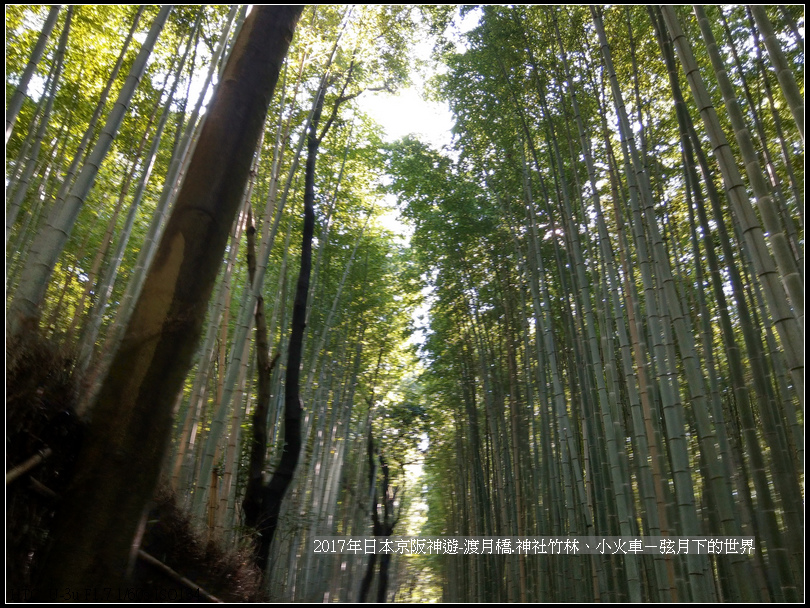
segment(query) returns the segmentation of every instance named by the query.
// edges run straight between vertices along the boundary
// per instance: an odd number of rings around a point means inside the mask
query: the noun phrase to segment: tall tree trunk
[[[70,589],[123,587],[144,510],[154,490],[172,426],[172,407],[192,359],[221,257],[249,174],[251,158],[302,7],[257,7],[246,20],[209,110],[209,115],[155,259],[121,345],[101,389],[88,434],[77,463],[77,473],[55,523],[53,545],[40,574],[41,587]]]
[[[271,392],[270,379],[273,365],[276,361],[277,357],[270,362],[267,329],[264,311],[264,301],[262,295],[256,301],[256,341],[257,385],[256,406],[252,415],[252,436],[247,485],[242,505],[245,513],[245,524],[256,530],[259,537],[255,552],[256,563],[262,571],[266,568],[267,556],[264,550],[267,545],[263,542],[266,522],[262,521],[263,509],[264,481],[263,476],[267,447],[267,423]],[[249,213],[247,234],[248,250],[248,270],[251,284],[255,276],[255,228]]]
[[[113,355],[122,337],[141,289],[158,243],[159,236],[168,208],[174,199],[172,195],[179,192],[181,170],[186,164],[187,156],[191,155],[197,140],[193,139],[199,128],[198,118],[217,64],[225,48],[231,25],[238,9],[235,5],[229,13],[217,47],[213,54],[207,75],[182,137],[178,144],[176,137],[172,158],[166,176],[160,198],[145,238],[141,245],[137,261],[120,302],[114,323],[106,334],[104,353],[96,357],[87,369],[92,370],[84,380],[85,394],[80,400],[84,406],[93,401],[99,388],[100,379],[104,377],[111,364]]]
[[[312,261],[312,244],[315,220],[314,209],[314,183],[317,152],[320,142],[317,136],[317,130],[323,105],[324,91],[320,90],[309,129],[304,200],[304,220],[300,268],[294,303],[285,382],[284,447],[280,461],[270,481],[251,493],[251,500],[246,502],[246,515],[254,521],[259,535],[257,553],[257,564],[264,571],[267,566],[269,551],[278,523],[282,502],[296,470],[301,450],[301,423],[302,407],[300,395],[300,378],[308,292]]]
[[[375,458],[376,452],[373,439],[372,431],[370,428],[368,432],[367,449],[369,476],[370,492],[372,499],[370,505],[373,525],[372,530],[372,535],[376,537],[382,536],[382,529],[377,512],[378,502],[376,484],[376,469]],[[369,559],[364,576],[361,583],[358,598],[359,603],[366,603],[370,591],[373,580],[377,559],[377,553],[370,553]]]

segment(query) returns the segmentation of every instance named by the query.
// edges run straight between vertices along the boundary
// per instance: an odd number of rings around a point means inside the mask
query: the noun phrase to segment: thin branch
[[[203,589],[197,584],[174,571],[174,570],[145,551],[139,549],[138,554],[138,558],[160,570],[171,578],[203,596],[210,602],[215,603],[223,603],[223,601],[217,598]]]
[[[339,96],[332,108],[332,112],[330,116],[317,139],[317,145],[319,146],[324,137],[331,127],[337,115],[339,107],[343,102],[359,96],[362,92],[361,91],[353,95],[345,96],[346,89],[351,79],[354,66],[354,61],[352,61],[350,65],[342,88]],[[325,90],[323,94],[325,95]]]
[[[29,480],[31,485],[31,489],[37,493],[43,496],[52,500],[57,501],[61,499],[61,496],[34,478],[32,476]]]
[[[17,478],[21,476],[39,464],[52,455],[52,451],[50,448],[46,448],[11,470],[6,475],[6,485],[8,485]]]

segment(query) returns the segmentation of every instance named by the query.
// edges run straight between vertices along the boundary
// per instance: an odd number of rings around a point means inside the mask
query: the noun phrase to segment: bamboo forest
[[[804,602],[804,6],[387,6],[6,5],[6,601],[447,602]],[[528,551],[553,538],[656,539],[651,551]],[[410,107],[403,92],[419,90],[420,103],[447,112],[446,144]],[[363,551],[360,543],[400,538],[412,551]],[[397,134],[371,110],[370,99],[387,109]]]

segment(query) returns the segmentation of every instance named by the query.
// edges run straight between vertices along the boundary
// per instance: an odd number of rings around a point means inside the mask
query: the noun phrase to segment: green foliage
[[[697,278],[706,261],[690,247],[690,228],[695,223],[685,187],[684,163],[670,80],[647,8],[527,7],[482,7],[477,25],[460,36],[458,23],[471,9],[425,9],[426,21],[442,35],[436,53],[448,68],[433,81],[438,95],[448,103],[455,117],[454,150],[438,152],[411,138],[396,143],[388,149],[388,172],[403,215],[413,224],[416,269],[430,290],[430,325],[421,351],[426,365],[420,378],[431,416],[430,451],[426,467],[430,513],[426,530],[446,534],[530,526],[545,535],[558,524],[568,533],[586,524],[581,518],[587,511],[597,529],[616,517],[617,490],[606,475],[610,457],[601,446],[611,441],[610,415],[627,462],[627,484],[643,484],[640,438],[634,435],[630,393],[649,390],[630,375],[647,365],[644,351],[635,350],[629,371],[620,371],[619,327],[630,326],[651,354],[656,321],[649,317],[675,293],[685,298],[704,291],[709,311],[687,304],[690,327],[700,327],[701,314],[717,315],[715,298]],[[803,170],[793,163],[804,156],[787,106],[779,101],[770,116],[762,76],[774,77],[759,70],[744,9],[724,9],[744,64],[735,84],[747,83],[755,101],[748,116],[763,121],[764,141],[777,142],[775,117],[786,127],[787,165],[796,168],[795,183],[803,182]],[[450,600],[521,598],[507,580],[482,579],[487,565],[470,565],[470,575],[436,558],[433,565],[457,582],[444,587]],[[601,16],[644,175],[623,160],[630,149],[618,132],[612,91],[605,71],[592,11]],[[693,356],[675,336],[669,339],[679,402],[686,404],[689,459],[696,465],[705,455],[688,404],[697,391],[682,359]],[[803,73],[803,54],[787,33],[787,10],[767,9],[797,73]],[[678,7],[678,17],[696,50],[701,70],[712,70],[690,9]],[[563,594],[540,583],[533,592],[543,599],[585,597],[584,589]],[[642,214],[632,215],[628,202],[649,184],[650,200]],[[514,515],[504,497],[542,505],[541,511]],[[731,133],[713,78],[706,76],[725,132]],[[686,105],[704,142],[703,124],[685,83]],[[651,275],[642,282],[641,263],[660,245]],[[691,474],[696,491],[706,498],[714,491],[700,474]],[[729,365],[715,331],[705,341],[718,351],[713,360]],[[632,495],[636,518],[648,510],[638,492]],[[773,165],[782,183],[790,179],[783,159]],[[665,267],[672,273],[678,291],[665,292]],[[586,482],[589,502],[578,504],[577,487]],[[672,462],[656,475],[671,476],[678,464]],[[712,220],[733,226],[735,219],[725,214]],[[723,191],[717,174],[703,175]],[[660,409],[660,394],[653,394],[651,407]],[[727,430],[716,420],[715,432],[722,437]],[[587,152],[594,167],[592,176],[584,159]],[[599,343],[598,352],[589,346],[590,335]],[[673,433],[671,423],[655,433]],[[801,257],[800,237],[793,251]],[[730,48],[722,47],[731,65]]]
[[[303,400],[310,415],[306,470],[283,536],[289,544],[319,530],[318,514],[307,510],[334,485],[332,529],[351,535],[367,531],[367,424],[392,468],[392,485],[407,486],[402,504],[429,508],[423,534],[530,532],[616,531],[619,488],[612,487],[607,439],[623,446],[620,464],[632,518],[645,534],[650,529],[645,467],[660,467],[662,514],[674,513],[670,484],[675,468],[663,395],[670,392],[687,413],[683,440],[697,500],[713,505],[685,371],[689,357],[668,327],[666,266],[692,328],[710,327],[697,356],[702,367],[714,360],[717,375],[699,379],[722,400],[726,422],[711,417],[712,432],[729,436],[731,454],[721,458],[743,476],[728,481],[749,515],[762,505],[744,481],[751,464],[738,429],[738,392],[728,381],[732,359],[717,327],[721,299],[708,287],[706,243],[716,245],[723,288],[731,294],[728,267],[739,264],[756,327],[750,329],[767,350],[742,353],[744,381],[752,384],[758,357],[770,372],[755,419],[762,424],[772,410],[777,428],[757,432],[766,454],[769,480],[780,474],[773,464],[782,451],[798,463],[803,452],[801,398],[784,367],[735,217],[725,201],[706,227],[695,225],[694,192],[687,192],[683,151],[671,85],[648,7],[454,6],[333,6],[309,7],[302,16],[278,93],[270,103],[263,146],[252,177],[250,204],[259,235],[269,232],[290,175],[290,188],[268,263],[263,289],[274,354],[285,352],[300,243],[303,162],[293,171],[295,149],[322,81],[325,85],[324,118],[333,117],[320,146],[316,182],[315,274],[305,344],[303,377],[311,380]],[[80,326],[96,290],[95,262],[109,228],[115,246],[128,205],[144,168],[143,156],[164,106],[171,113],[104,319],[105,330],[114,320],[162,191],[176,143],[180,139],[229,12],[226,6],[177,6],[171,16],[50,284],[45,330],[68,342]],[[65,63],[39,156],[7,249],[10,297],[33,236],[46,221],[139,7],[76,6]],[[706,8],[760,157],[773,159],[767,173],[797,260],[803,260],[804,146],[763,45],[757,50],[750,16],[744,7]],[[429,94],[447,103],[455,118],[453,149],[436,150],[412,137],[388,144],[356,101],[370,91],[406,88],[417,65],[412,46],[426,35],[435,40],[434,59],[441,64]],[[193,442],[180,446],[193,462],[212,427],[247,281],[243,245],[232,242],[238,254],[227,294],[230,307],[210,366],[196,370],[206,388]],[[590,577],[570,564],[532,565],[529,599],[595,600],[592,589],[615,577],[598,599],[626,600],[629,586],[623,564],[593,561],[594,582],[568,591],[553,582]],[[61,13],[7,146],[6,180],[12,192],[26,159],[25,139],[39,124],[35,114],[65,18]],[[24,69],[49,7],[6,6],[6,90],[8,99]],[[444,599],[520,600],[519,584],[484,562],[471,566],[463,590],[444,586]],[[800,90],[804,88],[804,60],[802,7],[766,7]],[[601,17],[643,172],[625,163],[624,149],[592,10]],[[736,159],[739,155],[696,21],[688,7],[675,7]],[[147,6],[101,114],[102,125],[158,7]],[[650,442],[662,456],[647,463],[634,422],[639,392],[649,403]],[[408,576],[427,571],[446,582],[456,571],[438,556],[405,567]],[[390,195],[412,234],[408,242],[385,227]],[[191,42],[193,64],[183,70],[173,103],[165,106],[177,59]],[[676,68],[702,147],[709,139],[680,66]],[[649,213],[632,214],[630,200],[647,180],[651,195]],[[663,236],[663,252],[644,281],[642,265],[654,247],[654,225]],[[270,422],[276,424],[280,399],[283,356],[275,370]],[[687,582],[691,566],[674,566],[680,599],[692,599]],[[701,190],[725,188],[712,157]],[[733,332],[743,345],[739,302],[728,299]],[[780,496],[775,509],[781,523],[790,519],[791,496]],[[718,564],[716,586],[727,600],[730,575]],[[594,314],[595,359],[586,329],[586,302]],[[734,260],[722,248],[718,225],[726,225]],[[407,466],[424,461],[424,478],[417,484]],[[612,430],[599,404],[604,394],[615,418]],[[629,328],[634,348],[620,345],[621,327]],[[666,324],[665,343],[656,344],[656,323]],[[246,454],[250,434],[242,431],[238,453]],[[663,601],[651,584],[643,599]],[[234,497],[242,491],[237,470]]]

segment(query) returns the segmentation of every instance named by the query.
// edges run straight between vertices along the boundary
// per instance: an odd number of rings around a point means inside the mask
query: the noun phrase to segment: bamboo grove
[[[428,368],[423,380],[429,403],[441,413],[431,431],[427,470],[431,533],[454,535],[756,535],[756,558],[696,556],[662,557],[438,556],[445,599],[455,601],[702,601],[801,600],[803,585],[803,41],[797,36],[793,8],[630,8],[484,7],[463,48],[447,44],[439,87],[456,117],[454,151],[437,152],[412,139],[401,142],[389,160],[393,186],[414,226],[413,247],[432,288],[430,333],[424,350]]]
[[[217,272],[198,342],[178,393],[160,396],[172,409],[171,438],[160,476],[206,538],[230,547],[260,546],[264,597],[278,601],[407,601],[435,597],[455,601],[802,601],[804,584],[804,223],[804,16],[802,7],[540,7],[316,6],[303,9],[278,77]],[[76,414],[91,424],[106,378],[131,372],[114,361],[133,317],[187,173],[204,192],[208,177],[190,172],[196,146],[247,14],[246,6],[10,6],[6,8],[6,253],[7,353],[32,333],[69,353],[70,370],[80,384]],[[436,556],[394,559],[312,553],[312,537],[406,534],[460,536],[754,536],[754,556]],[[413,46],[424,37],[435,41],[433,90],[454,115],[453,145],[438,151],[412,135],[391,144],[361,107],[362,96],[407,87],[416,63]],[[293,472],[267,550],[249,499],[292,461]],[[392,194],[409,238],[385,228]],[[299,269],[311,265],[303,299],[296,297]],[[298,425],[297,463],[283,448]],[[472,16],[478,23],[464,34],[457,27]],[[8,456],[10,468],[32,456]],[[421,478],[407,465],[423,462]],[[132,488],[149,485],[134,473]]]
[[[213,291],[193,365],[175,402],[175,425],[162,475],[208,537],[236,547],[253,541],[242,510],[253,436],[265,432],[267,475],[281,457],[284,426],[284,377],[300,250],[307,133],[317,104],[323,108],[314,192],[315,230],[300,382],[303,414],[298,472],[283,509],[265,585],[267,596],[276,599],[356,599],[366,564],[362,558],[342,562],[308,552],[312,534],[367,534],[373,526],[367,443],[373,436],[373,453],[403,462],[418,436],[396,430],[413,422],[420,395],[409,386],[412,355],[407,346],[409,311],[418,289],[410,276],[408,251],[380,221],[387,209],[379,177],[383,172],[380,131],[352,102],[367,90],[397,90],[408,78],[406,66],[414,24],[409,7],[334,7],[309,8],[301,17],[277,85]],[[216,85],[244,21],[247,7],[117,7],[9,7],[7,14],[7,129],[7,309],[11,336],[37,328],[45,338],[70,350],[75,373],[81,377],[79,414],[92,417],[96,399],[134,309],[206,116],[207,95]],[[258,298],[264,308],[265,350],[274,363],[258,369],[253,327]],[[257,403],[256,377],[269,378],[262,430],[254,432],[251,422]],[[248,234],[256,235],[251,277],[247,268]],[[404,470],[392,465],[390,483],[403,485]],[[389,576],[392,596],[404,582]],[[371,485],[382,484],[382,474],[372,476]]]

